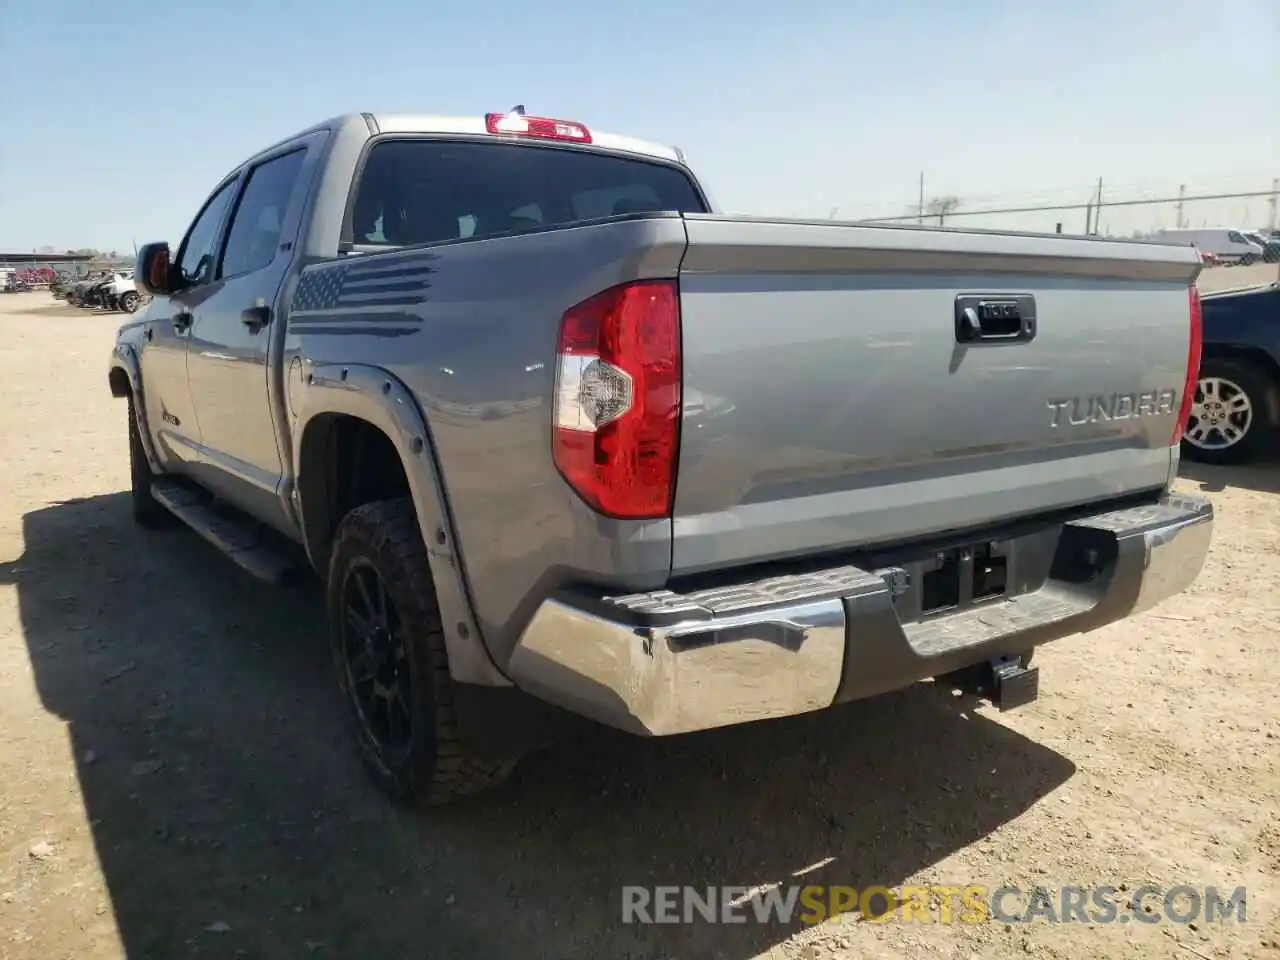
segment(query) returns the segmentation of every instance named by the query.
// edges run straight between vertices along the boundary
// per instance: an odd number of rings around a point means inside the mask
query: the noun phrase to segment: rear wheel
[[[407,498],[370,503],[354,509],[343,519],[336,536],[328,574],[327,599],[329,630],[334,664],[361,758],[379,785],[395,800],[413,805],[438,806],[499,784],[514,770],[515,762],[491,763],[468,753],[458,731],[441,618],[413,504]]]
[[[133,291],[128,291],[121,296],[119,302],[121,310],[131,315],[136,312],[140,303],[140,298],[139,294]]]
[[[1256,455],[1274,428],[1268,394],[1274,388],[1263,371],[1247,361],[1208,358],[1201,364],[1195,395],[1182,446],[1182,452],[1190,459],[1213,464],[1240,463]]]

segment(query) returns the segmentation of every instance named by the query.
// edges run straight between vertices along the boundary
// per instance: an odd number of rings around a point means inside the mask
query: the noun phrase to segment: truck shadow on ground
[[[395,810],[368,784],[349,746],[329,670],[318,583],[279,593],[250,581],[188,530],[143,533],[132,525],[126,493],[57,504],[25,515],[23,557],[0,567],[0,582],[17,586],[23,628],[43,705],[68,723],[87,815],[128,957],[314,957],[752,957],[779,943],[798,927],[771,923],[653,926],[622,923],[622,888],[627,885],[896,884],[1015,818],[1074,772],[1067,759],[973,712],[929,685],[829,713],[656,742],[595,729],[530,759],[507,787],[467,806],[424,814]]]
[[[69,304],[64,301],[55,301],[50,304],[29,308],[23,311],[28,316],[57,318],[61,319],[88,318],[110,316],[119,319],[121,323],[127,321],[128,315],[118,311],[108,311],[87,307],[80,307]]]
[[[1280,493],[1280,451],[1276,455],[1249,463],[1229,466],[1215,466],[1182,459],[1179,465],[1179,477],[1197,482],[1201,492],[1220,492],[1228,488],[1245,489],[1265,493]]]

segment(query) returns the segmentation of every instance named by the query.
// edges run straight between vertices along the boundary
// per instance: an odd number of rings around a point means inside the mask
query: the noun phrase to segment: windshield
[[[477,237],[636,212],[653,211],[706,212],[706,206],[689,175],[676,165],[581,150],[515,144],[415,139],[383,141],[372,148],[357,187],[349,237],[357,245],[401,245]]]

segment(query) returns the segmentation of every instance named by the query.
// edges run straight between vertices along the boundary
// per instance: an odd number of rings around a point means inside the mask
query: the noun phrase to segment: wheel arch
[[[373,366],[324,364],[314,366],[303,380],[290,385],[288,403],[296,419],[293,434],[293,461],[297,466],[297,481],[293,494],[308,557],[321,576],[326,574],[333,536],[342,517],[337,511],[360,505],[352,501],[373,491],[411,497],[427,555],[443,624],[451,675],[456,681],[487,686],[510,686],[512,682],[497,669],[480,635],[466,583],[462,554],[456,539],[428,426],[409,390],[394,375]],[[361,450],[354,493],[340,469],[344,465],[339,454],[357,449]],[[395,474],[360,487],[359,472],[371,466],[391,469],[393,454]]]

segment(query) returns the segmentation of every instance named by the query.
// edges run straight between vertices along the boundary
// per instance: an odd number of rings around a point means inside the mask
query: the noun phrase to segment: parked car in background
[[[1151,239],[1162,242],[1193,245],[1200,251],[1211,254],[1221,262],[1234,262],[1247,266],[1264,258],[1264,251],[1261,245],[1245,236],[1242,230],[1222,227],[1218,228],[1174,229],[1158,231]]]
[[[80,298],[78,305],[85,307],[101,307],[105,305],[107,293],[106,288],[112,281],[112,275],[108,273],[95,279],[93,283],[87,286]]]
[[[64,272],[56,275],[49,285],[50,292],[55,299],[67,299],[68,293],[71,287],[81,279],[74,274]]]
[[[1269,236],[1256,231],[1244,231],[1246,238],[1258,244],[1263,249],[1263,261],[1270,263],[1280,262],[1280,237]]]
[[[117,310],[130,314],[136,312],[142,302],[142,298],[137,290],[134,280],[134,270],[127,270],[113,274],[109,281],[103,286],[103,301],[102,306],[110,310]]]
[[[1201,301],[1203,332],[1202,358],[1191,412],[1183,439],[1183,454],[1189,459],[1212,463],[1236,463],[1267,455],[1276,449],[1280,431],[1280,282],[1272,284],[1204,294]]]
[[[86,298],[90,296],[90,292],[105,278],[102,271],[93,271],[74,281],[66,289],[66,299],[69,304],[77,306],[85,305]]]
[[[137,290],[132,269],[117,271],[97,271],[69,284],[64,288],[57,284],[51,286],[54,297],[65,297],[69,304],[80,307],[123,312],[131,314],[137,311],[148,299]]]

